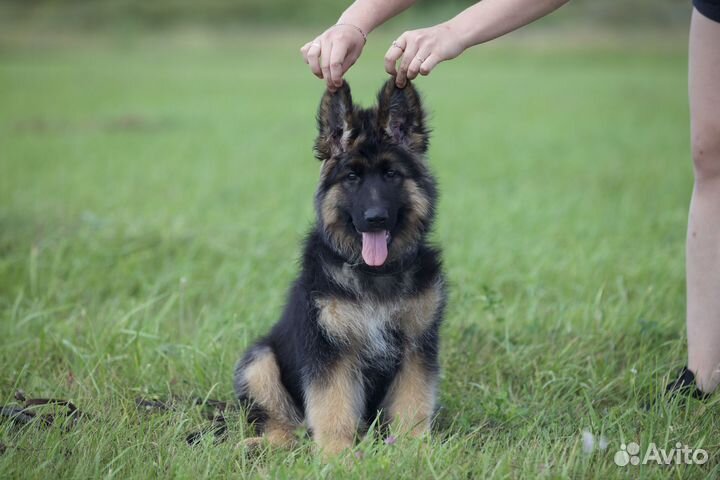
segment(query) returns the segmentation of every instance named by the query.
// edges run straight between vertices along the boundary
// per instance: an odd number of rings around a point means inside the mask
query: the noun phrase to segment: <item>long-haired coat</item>
[[[377,108],[363,109],[354,106],[347,83],[335,93],[325,92],[320,104],[315,152],[322,165],[315,201],[317,221],[305,240],[299,276],[292,286],[281,318],[271,331],[248,350],[235,368],[235,388],[240,400],[249,406],[249,417],[271,444],[291,445],[296,428],[305,422],[318,446],[328,455],[352,446],[357,433],[380,413],[401,430],[417,435],[428,432],[437,401],[439,331],[446,296],[439,252],[426,240],[432,225],[437,195],[435,182],[425,157],[428,146],[428,133],[420,97],[411,84],[399,90],[390,79],[379,92]]]

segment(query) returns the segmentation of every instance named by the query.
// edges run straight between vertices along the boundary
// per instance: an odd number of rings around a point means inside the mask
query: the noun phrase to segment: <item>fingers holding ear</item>
[[[332,49],[333,44],[329,42],[325,44],[321,54],[320,62],[320,66],[323,80],[324,78],[327,86],[332,92],[335,88],[332,82],[330,71],[330,60]]]
[[[411,62],[413,62],[418,52],[418,46],[416,42],[408,42],[405,50],[403,54],[401,59],[399,68],[397,72],[396,79],[396,83],[397,87],[402,88],[406,85],[407,79],[407,74],[410,67]]]
[[[401,89],[406,85],[408,80],[413,80],[419,75],[428,75],[440,62],[454,58],[461,54],[467,47],[456,29],[448,21],[431,27],[405,32],[392,44],[385,57],[385,68],[387,72],[395,77],[396,86]]]
[[[396,63],[403,55],[406,45],[406,41],[403,33],[397,40],[393,41],[385,56],[385,68],[386,72],[393,76],[397,75]]]
[[[315,76],[326,81],[327,87],[331,92],[342,86],[342,77],[355,62],[362,52],[366,39],[365,33],[353,25],[340,23],[332,26],[312,41],[305,44],[300,48],[301,54]]]
[[[425,61],[431,54],[430,50],[426,48],[420,48],[418,52],[412,60],[410,61],[407,72],[407,79],[412,80],[416,78],[421,68],[421,66]]]
[[[344,64],[347,56],[347,44],[341,43],[337,45],[334,45],[329,56],[329,70],[330,76],[328,80],[328,86],[332,86],[338,89],[342,84],[342,77],[347,69]]]
[[[316,40],[307,45],[308,47],[304,55],[305,59],[314,75],[319,78],[323,78],[320,63],[321,46],[320,41]]]

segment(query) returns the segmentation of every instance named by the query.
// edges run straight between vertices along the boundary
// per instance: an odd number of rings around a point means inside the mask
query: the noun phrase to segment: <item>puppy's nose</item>
[[[374,207],[367,209],[364,213],[364,218],[367,223],[371,226],[375,227],[382,226],[387,222],[388,218],[388,213],[387,209],[378,207]]]

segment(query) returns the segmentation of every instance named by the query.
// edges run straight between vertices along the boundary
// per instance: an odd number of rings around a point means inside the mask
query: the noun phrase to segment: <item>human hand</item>
[[[449,23],[444,23],[432,27],[405,32],[393,42],[385,56],[385,68],[387,72],[395,77],[397,86],[402,89],[408,80],[412,80],[419,74],[428,75],[437,64],[443,61],[455,58],[467,48],[461,41],[459,34],[452,29]],[[396,63],[400,59],[399,68],[396,68]]]
[[[314,40],[305,44],[300,50],[305,62],[309,65],[312,72],[320,79],[325,79],[328,90],[333,91],[342,86],[343,76],[359,57],[366,42],[366,34],[359,28],[353,25],[340,23],[332,26]]]

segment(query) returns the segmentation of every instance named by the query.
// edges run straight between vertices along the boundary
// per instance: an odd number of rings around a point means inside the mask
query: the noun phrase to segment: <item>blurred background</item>
[[[29,20],[52,23],[60,23],[66,26],[96,29],[111,26],[160,27],[184,24],[232,25],[242,23],[263,23],[293,26],[309,25],[322,26],[336,18],[346,3],[329,0],[316,0],[301,2],[289,0],[205,0],[200,2],[185,0],[2,0],[3,19],[7,21]],[[665,26],[686,23],[689,1],[681,0],[574,0],[572,10],[561,13],[562,21],[580,22],[584,25],[626,25],[632,27],[651,25]],[[418,0],[411,15],[430,18],[439,18],[449,15],[475,2],[465,0],[435,1],[429,0]]]

